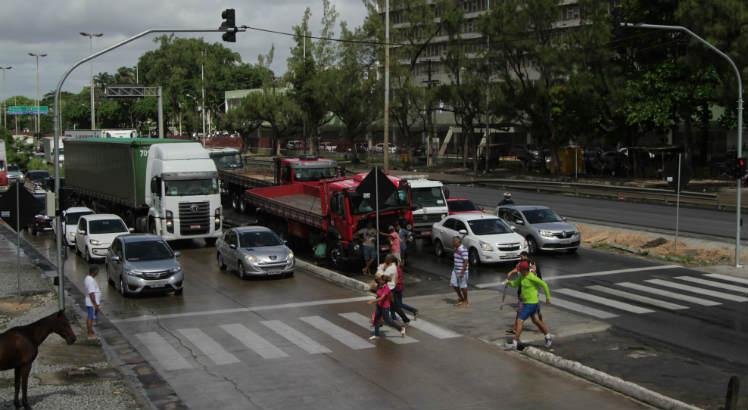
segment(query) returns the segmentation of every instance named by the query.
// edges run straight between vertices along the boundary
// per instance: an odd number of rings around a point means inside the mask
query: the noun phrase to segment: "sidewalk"
[[[50,335],[40,347],[39,354],[34,363],[29,380],[28,396],[30,404],[36,409],[138,409],[143,407],[130,390],[123,375],[107,361],[107,357],[98,341],[86,341],[85,320],[82,311],[71,303],[71,298],[67,298],[66,314],[78,339],[74,345],[67,345],[64,340],[55,334]],[[21,251],[20,296],[18,292],[17,280],[16,245],[6,237],[7,227],[2,225],[0,235],[0,333],[13,327],[31,323],[56,311],[58,302],[56,290],[42,272],[25,253]],[[13,370],[0,372],[0,409],[13,409],[14,380]]]

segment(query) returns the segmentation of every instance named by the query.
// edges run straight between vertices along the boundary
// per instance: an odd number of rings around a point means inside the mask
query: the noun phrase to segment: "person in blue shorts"
[[[539,307],[538,288],[542,287],[544,291],[547,305],[551,303],[551,299],[550,290],[546,282],[539,278],[530,270],[529,262],[523,261],[517,265],[516,271],[520,272],[516,279],[510,279],[516,272],[513,271],[509,274],[505,283],[510,286],[520,288],[521,294],[522,307],[517,316],[514,326],[514,335],[511,343],[507,344],[507,349],[517,349],[525,320],[530,318],[532,321],[544,335],[545,343],[545,347],[551,347],[552,343],[552,336],[547,326],[539,316]]]

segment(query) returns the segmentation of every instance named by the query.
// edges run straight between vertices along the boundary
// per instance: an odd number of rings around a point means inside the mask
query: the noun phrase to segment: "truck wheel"
[[[434,244],[435,254],[438,257],[442,257],[444,254],[444,249],[442,244],[440,240],[436,239]]]
[[[234,210],[239,210],[239,195],[237,194],[232,194],[231,199],[231,205]]]
[[[237,201],[239,201],[239,211],[242,213],[246,213],[246,209],[247,207],[246,202],[242,199],[241,198]]]
[[[209,247],[214,247],[217,240],[217,238],[205,238],[206,245]]]
[[[151,219],[148,224],[148,232],[154,235],[158,235],[157,232],[155,224],[155,223],[156,222]]]
[[[331,262],[334,267],[338,269],[341,268],[342,262],[342,252],[341,247],[337,246],[331,250],[329,254],[329,257]]]

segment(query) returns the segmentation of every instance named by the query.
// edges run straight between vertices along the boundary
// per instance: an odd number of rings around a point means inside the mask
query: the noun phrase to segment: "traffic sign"
[[[7,115],[37,115],[37,106],[7,106]],[[49,111],[48,106],[39,106],[39,115],[48,115]]]

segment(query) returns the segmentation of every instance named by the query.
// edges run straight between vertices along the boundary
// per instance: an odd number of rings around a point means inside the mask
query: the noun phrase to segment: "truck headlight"
[[[166,229],[168,233],[174,233],[173,212],[168,210],[165,213],[165,223]]]
[[[488,243],[481,241],[480,244],[481,249],[484,251],[491,251],[493,250],[491,245]]]
[[[553,238],[554,236],[552,231],[544,230],[539,230],[539,232],[540,236],[548,238]]]
[[[220,207],[215,209],[214,216],[214,228],[216,231],[220,230],[221,224],[221,209]]]

